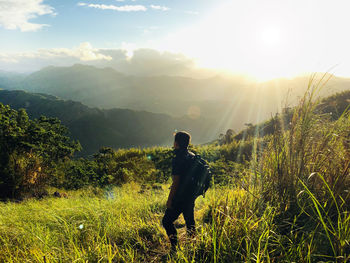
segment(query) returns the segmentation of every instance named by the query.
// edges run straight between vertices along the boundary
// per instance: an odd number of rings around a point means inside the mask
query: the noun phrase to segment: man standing
[[[194,209],[195,203],[195,196],[186,196],[186,193],[183,191],[186,186],[186,177],[191,164],[190,158],[195,155],[187,150],[191,137],[189,133],[181,131],[176,133],[174,141],[174,148],[175,156],[172,161],[172,175],[173,181],[167,202],[167,207],[162,222],[171,243],[171,251],[175,253],[178,241],[177,238],[177,233],[174,222],[182,212],[186,223],[186,225],[188,234],[193,235],[195,231]]]

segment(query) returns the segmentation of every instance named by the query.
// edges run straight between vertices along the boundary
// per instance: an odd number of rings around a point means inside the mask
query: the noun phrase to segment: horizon
[[[83,64],[101,67],[111,67],[123,73],[135,75],[154,75],[159,69],[159,75],[191,75],[193,71],[214,72],[243,76],[260,82],[281,78],[291,78],[316,72],[327,72],[340,77],[350,77],[349,51],[350,38],[345,32],[350,19],[346,14],[350,3],[344,0],[328,0],[288,1],[266,0],[230,1],[226,0],[211,2],[196,0],[190,2],[165,0],[161,2],[157,0],[128,0],[78,1],[63,3],[57,0],[27,0],[24,5],[21,0],[3,0],[0,4],[0,38],[8,40],[0,42],[0,70],[12,72],[35,72],[47,66],[71,66],[75,64]],[[153,71],[148,68],[155,67]]]
[[[50,68],[68,68],[78,66],[83,66],[92,67],[96,69],[102,70],[107,69],[111,69],[117,72],[126,76],[141,77],[180,77],[192,79],[210,79],[219,77],[228,79],[237,78],[248,83],[256,83],[261,84],[279,80],[294,80],[300,78],[312,78],[316,77],[316,79],[322,78],[322,76],[331,75],[330,79],[337,78],[350,79],[350,76],[341,76],[334,73],[328,72],[308,72],[302,73],[292,76],[284,76],[268,79],[264,79],[260,80],[252,76],[245,74],[240,74],[223,70],[204,68],[193,68],[199,71],[204,70],[206,74],[199,73],[191,75],[185,74],[174,75],[172,74],[146,75],[130,74],[120,71],[113,67],[109,66],[101,66],[89,64],[77,63],[72,63],[74,64],[61,66],[57,65],[46,65],[39,69],[31,71],[26,72],[16,71],[9,71],[0,69],[0,73],[2,72],[6,74],[17,74],[25,76],[28,76],[34,73]]]

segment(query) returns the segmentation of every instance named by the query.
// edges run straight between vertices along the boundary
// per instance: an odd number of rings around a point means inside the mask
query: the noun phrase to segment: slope
[[[187,130],[193,133],[194,143],[202,143],[212,139],[217,135],[208,131],[209,123],[204,119],[192,120],[186,117],[179,118],[170,116],[165,114],[158,114],[142,111],[119,109],[102,110],[97,108],[90,108],[79,102],[70,101],[66,101],[50,95],[16,91],[0,90],[0,102],[4,104],[8,104],[15,109],[25,108],[31,118],[36,118],[42,115],[59,118],[69,129],[71,133],[71,137],[80,141],[83,147],[83,151],[80,155],[89,155],[96,152],[101,146],[109,146],[114,148],[127,147],[141,147],[170,144],[172,141],[172,135],[175,130]]]

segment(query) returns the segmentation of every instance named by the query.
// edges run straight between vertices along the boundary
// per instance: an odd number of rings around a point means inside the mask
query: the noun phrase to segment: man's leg
[[[191,200],[185,205],[183,210],[183,214],[186,224],[187,229],[187,233],[191,236],[193,236],[195,233],[195,227],[194,212],[195,200]]]
[[[166,209],[165,214],[162,220],[162,223],[165,229],[170,241],[172,248],[172,249],[176,249],[177,241],[177,232],[175,227],[173,223],[179,216],[181,212],[181,210],[179,209],[171,208],[169,209],[170,208]]]

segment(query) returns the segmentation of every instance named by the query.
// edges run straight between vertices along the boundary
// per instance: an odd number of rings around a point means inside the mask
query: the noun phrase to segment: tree
[[[227,130],[225,136],[224,134],[220,134],[219,136],[219,140],[220,144],[228,144],[232,142],[234,138],[235,133],[234,130],[230,129]]]
[[[44,186],[50,178],[58,162],[70,157],[74,154],[75,151],[81,149],[79,142],[71,141],[67,135],[68,131],[66,127],[62,126],[59,120],[55,118],[40,117],[40,119],[30,120],[25,110],[21,109],[17,111],[0,103],[0,198],[17,198],[28,192],[34,191]]]

